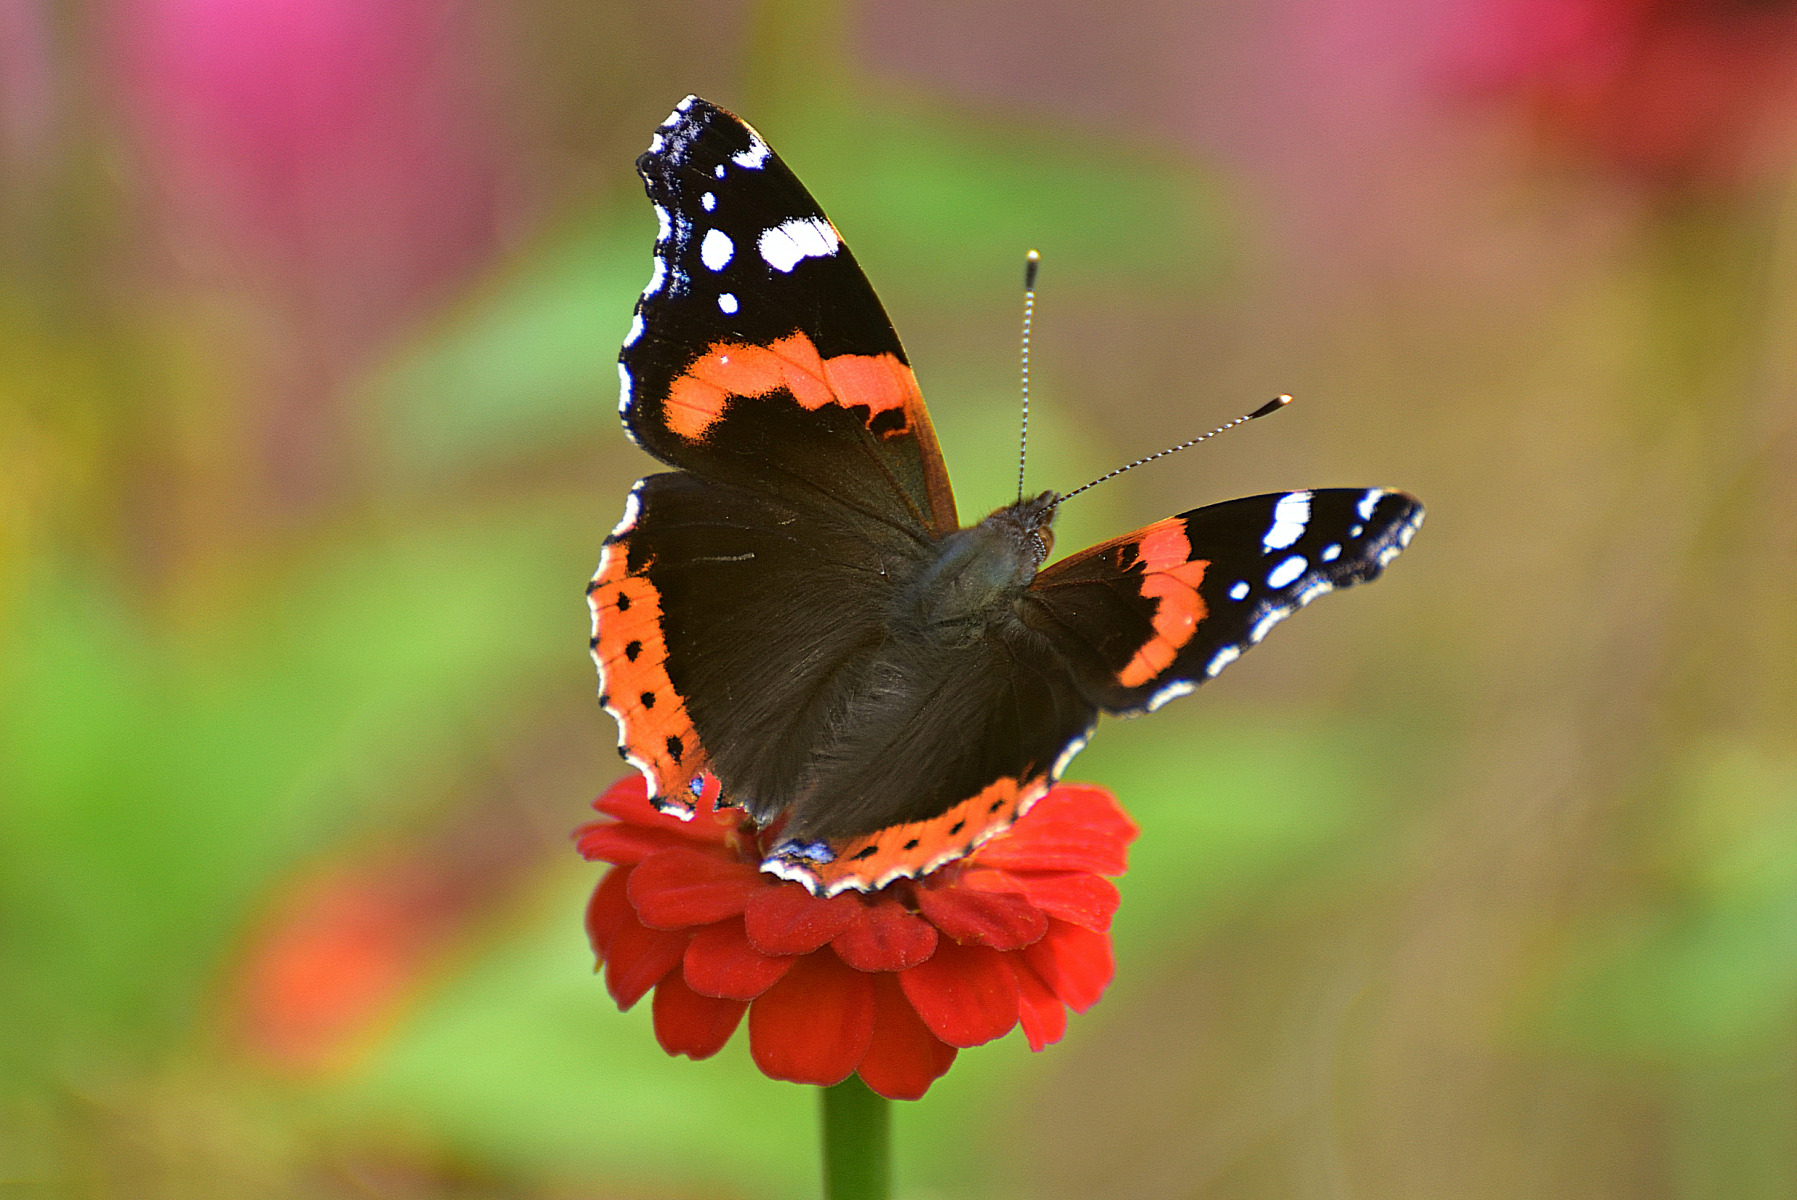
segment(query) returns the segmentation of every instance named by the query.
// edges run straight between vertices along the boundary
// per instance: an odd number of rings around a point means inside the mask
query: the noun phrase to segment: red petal
[[[752,896],[763,888],[761,874],[753,867],[712,852],[685,847],[655,853],[634,869],[629,886],[629,897],[643,923],[655,928],[673,929],[713,923],[741,914]]]
[[[676,834],[689,841],[704,843],[724,843],[740,819],[734,816],[720,819],[710,801],[699,801],[693,819],[686,821],[657,810],[647,798],[647,782],[641,775],[633,773],[615,783],[592,804],[596,810],[630,824]],[[715,792],[715,787],[707,786],[708,793]]]
[[[1103,877],[1083,872],[999,871],[985,868],[966,871],[959,881],[961,886],[983,891],[1019,893],[1048,915],[1101,932],[1107,931],[1120,899],[1116,887]]]
[[[995,893],[949,885],[917,888],[918,902],[924,916],[941,931],[961,943],[987,946],[1000,950],[1018,949],[1039,939],[1047,930],[1047,917],[1021,895]]]
[[[680,963],[690,935],[683,931],[665,931],[646,928],[634,919],[620,926],[612,939],[607,955],[606,978],[608,989],[621,1010],[627,1010]]]
[[[771,1078],[824,1086],[840,1082],[852,1072],[866,1054],[873,1033],[875,1013],[874,976],[847,968],[832,954],[812,954],[797,960],[784,977],[750,1005],[751,1053],[758,1067]]]
[[[618,930],[627,924],[638,924],[627,896],[627,884],[632,868],[625,866],[609,870],[596,888],[587,908],[585,922],[590,944],[598,961],[606,959],[609,947]]]
[[[1022,952],[1028,963],[1057,996],[1077,1012],[1083,1012],[1095,1004],[1114,975],[1114,962],[1108,935],[1056,920],[1051,920],[1048,935]]]
[[[927,921],[909,912],[897,901],[884,900],[871,904],[862,904],[855,920],[830,943],[845,963],[861,971],[888,972],[904,970],[926,961],[936,949],[938,930]]]
[[[1123,875],[1127,865],[1126,847],[1139,831],[1106,790],[1084,785],[1061,785],[1052,789],[1009,831],[985,844],[971,859],[977,865],[1012,870],[1081,871],[1103,875]]]
[[[878,1094],[894,1100],[914,1100],[922,1097],[932,1082],[947,1072],[958,1051],[935,1037],[919,1017],[895,976],[888,973],[874,976],[876,1012],[873,1036],[866,1054],[857,1070],[863,1081]]]
[[[1064,1034],[1067,1022],[1066,1010],[1062,1002],[1031,968],[1025,955],[1013,955],[1009,960],[1018,981],[1020,995],[1020,1024],[1033,1051],[1039,1051],[1048,1045],[1059,1041]]]
[[[723,1048],[738,1025],[747,1005],[739,1000],[718,999],[695,992],[683,982],[679,973],[671,973],[657,986],[651,1007],[657,1040],[668,1055],[685,1055],[694,1060],[708,1058]]]
[[[813,896],[798,883],[783,883],[776,887],[764,888],[751,899],[744,913],[748,938],[762,953],[773,955],[808,954],[826,945],[854,921],[861,902],[858,896],[844,894],[825,900]]]
[[[758,996],[784,975],[796,959],[789,957],[772,957],[761,954],[748,942],[742,920],[730,920],[706,927],[695,935],[685,951],[683,970],[687,984],[703,995],[749,1001]]]
[[[976,945],[965,946],[943,939],[932,959],[897,976],[905,993],[932,1034],[952,1046],[966,1047],[981,1044],[1003,1035],[1017,1022],[1019,1013],[1019,986],[1003,952]]]
[[[694,842],[667,831],[647,828],[612,820],[590,822],[576,831],[576,849],[588,861],[605,861],[617,864],[634,864],[658,851],[679,846],[692,846]]]

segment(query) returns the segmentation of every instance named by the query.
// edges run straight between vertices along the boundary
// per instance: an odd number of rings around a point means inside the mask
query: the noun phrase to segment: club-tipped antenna
[[[1273,413],[1291,402],[1293,396],[1282,394],[1252,412],[1240,416],[1209,432],[1178,445],[1167,448],[1118,468],[1071,491],[1057,497],[1057,504],[1137,467],[1191,447],[1247,422]]]
[[[1027,443],[1029,416],[1029,369],[1030,339],[1036,281],[1040,256],[1032,247],[1026,254],[1024,307],[1021,342],[1021,379],[1022,409],[1019,458],[1018,501],[1022,501],[1027,452]]]

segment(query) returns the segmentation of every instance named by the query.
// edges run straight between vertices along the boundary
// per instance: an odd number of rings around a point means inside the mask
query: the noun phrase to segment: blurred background
[[[675,100],[694,90],[752,119],[830,212],[886,300],[928,394],[966,516],[1010,498],[1021,256],[1042,250],[1031,486],[1065,488],[1292,391],[1291,410],[1085,496],[1061,517],[1061,546],[1077,547],[1195,505],[1282,487],[1385,484],[1422,497],[1430,523],[1382,583],[1313,608],[1193,699],[1102,731],[1073,774],[1111,786],[1143,826],[1115,929],[1121,966],[1107,999],[1041,1056],[1013,1037],[971,1052],[897,1123],[899,1184],[905,1197],[1785,1197],[1797,1190],[1797,5],[1786,0],[1037,0],[521,0],[0,0],[0,1196],[754,1198],[816,1195],[815,1097],[755,1073],[742,1038],[700,1065],[660,1054],[644,1007],[619,1015],[592,974],[579,914],[599,870],[576,859],[566,836],[619,768],[589,662],[583,586],[632,479],[652,468],[617,426],[614,356],[649,266],[655,224],[631,165]]]

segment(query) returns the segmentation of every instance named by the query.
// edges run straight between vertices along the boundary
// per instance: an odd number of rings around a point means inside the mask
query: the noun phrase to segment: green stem
[[[824,1193],[826,1200],[886,1200],[890,1194],[890,1102],[872,1091],[854,1074],[841,1083],[821,1090]]]

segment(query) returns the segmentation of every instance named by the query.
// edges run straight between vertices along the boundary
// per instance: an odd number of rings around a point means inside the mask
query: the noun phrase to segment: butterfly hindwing
[[[1192,510],[1064,559],[1039,573],[1029,591],[1025,619],[1058,646],[1083,688],[1109,712],[1149,711],[1216,675],[1293,611],[1327,592],[1374,578],[1407,545],[1422,520],[1422,506],[1403,493],[1374,489],[1320,489],[1249,497]]]
[[[889,319],[854,258],[813,198],[755,130],[734,115],[691,96],[670,115],[637,165],[660,223],[652,271],[620,354],[621,414],[633,439],[664,462],[722,482],[859,509],[924,535],[950,532],[958,525],[945,468],[914,375]]]

